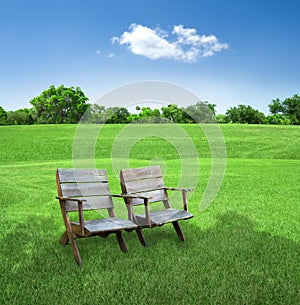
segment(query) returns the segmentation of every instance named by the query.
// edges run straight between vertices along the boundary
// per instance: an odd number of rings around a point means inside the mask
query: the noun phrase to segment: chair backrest
[[[169,199],[167,193],[164,189],[164,183],[161,171],[160,166],[148,166],[150,167],[125,169],[121,170],[120,175],[121,188],[123,193],[132,194],[138,194],[153,197],[148,201],[151,202],[165,201]],[[132,205],[138,205],[143,204],[144,201],[140,199],[132,199]]]
[[[110,192],[107,176],[106,170],[102,169],[57,169],[56,180],[58,195],[63,197],[83,199],[87,200],[83,204],[83,210],[109,209],[113,209],[113,204],[111,196],[109,196]],[[78,204],[73,201],[66,201],[65,207],[67,212],[72,211],[78,211]]]

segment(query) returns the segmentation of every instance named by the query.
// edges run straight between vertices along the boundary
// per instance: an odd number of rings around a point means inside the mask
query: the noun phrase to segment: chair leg
[[[82,265],[82,262],[79,250],[77,244],[77,243],[73,235],[72,231],[67,230],[67,233],[70,244],[71,244],[74,256],[74,258],[77,264],[80,266]]]
[[[77,264],[80,266],[82,265],[82,262],[79,250],[75,238],[72,237],[71,239],[69,236],[69,240],[71,244],[74,256],[74,258]]]
[[[67,231],[65,231],[62,236],[60,240],[60,242],[62,245],[66,245],[69,241],[69,237],[68,236]]]
[[[125,242],[124,238],[121,231],[117,231],[116,234],[118,242],[120,247],[123,252],[127,252],[128,250],[126,245]]]
[[[61,239],[61,243],[64,244],[65,244],[69,241],[72,247],[73,252],[76,263],[80,266],[82,265],[82,263],[79,250],[75,238],[75,234],[74,236],[72,228],[68,214],[65,209],[65,205],[61,204],[61,208],[64,221],[66,229],[66,231],[63,235]]]
[[[172,223],[177,234],[179,239],[182,241],[185,241],[185,237],[183,232],[178,222],[179,221],[176,221],[172,222]]]
[[[141,229],[138,229],[136,230],[139,240],[143,246],[148,247],[148,245],[146,241],[143,233]]]

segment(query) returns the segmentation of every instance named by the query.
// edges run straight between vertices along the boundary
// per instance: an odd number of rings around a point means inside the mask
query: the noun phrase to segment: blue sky
[[[0,2],[0,105],[6,110],[13,110],[26,107],[31,107],[30,100],[52,85],[79,86],[93,103],[116,87],[136,81],[155,80],[173,83],[192,91],[202,100],[207,100],[217,105],[217,113],[223,113],[231,107],[240,104],[247,104],[268,114],[268,103],[277,98],[283,99],[300,92],[300,0],[277,1],[265,0],[219,0],[195,1],[161,0],[157,1],[75,0],[29,1],[11,0]],[[117,101],[112,103],[118,105]]]

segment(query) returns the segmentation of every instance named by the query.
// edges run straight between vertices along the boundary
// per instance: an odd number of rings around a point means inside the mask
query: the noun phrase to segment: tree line
[[[266,115],[258,110],[248,105],[240,105],[229,108],[225,114],[216,114],[216,105],[205,101],[200,101],[195,104],[184,107],[179,107],[175,104],[170,104],[159,109],[152,109],[149,107],[136,107],[136,113],[130,113],[128,109],[124,107],[107,107],[96,104],[88,104],[88,99],[79,87],[65,87],[62,85],[56,88],[53,84],[52,86],[30,101],[32,108],[19,109],[15,111],[6,111],[0,105],[0,125],[52,124],[77,123],[83,118],[86,123],[106,123],[110,124],[129,123],[166,123],[170,122],[179,123],[209,123],[213,122],[224,123],[261,124],[300,125],[300,96],[296,94],[289,98],[283,100],[275,99],[268,105],[270,114]]]

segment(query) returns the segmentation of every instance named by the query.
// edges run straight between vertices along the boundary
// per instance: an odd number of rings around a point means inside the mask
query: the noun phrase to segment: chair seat
[[[91,233],[104,232],[114,231],[128,229],[136,229],[138,226],[132,222],[128,220],[125,220],[114,217],[109,218],[92,220],[88,220],[84,222],[84,227],[87,231]],[[72,222],[72,226],[78,227],[81,225],[77,222]]]
[[[176,221],[189,219],[193,217],[193,214],[190,213],[184,210],[179,210],[171,208],[168,208],[164,210],[150,212],[149,214],[151,222],[151,225],[153,225],[157,226]],[[148,226],[147,219],[145,214],[137,214],[139,215],[135,215],[136,219],[138,225],[142,227],[144,226]]]

